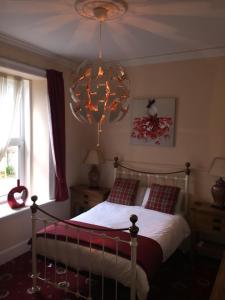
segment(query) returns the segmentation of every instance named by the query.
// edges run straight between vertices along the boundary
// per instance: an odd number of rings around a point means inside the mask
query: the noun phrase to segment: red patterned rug
[[[190,264],[190,260],[179,252],[177,252],[163,265],[152,281],[150,293],[150,299],[157,300],[205,300],[209,299],[210,293],[215,279],[219,264],[219,262],[205,258],[198,258],[193,266]],[[33,295],[27,294],[27,289],[31,287],[32,283],[31,274],[31,253],[29,252],[1,266],[0,267],[0,299],[13,300],[47,300],[51,299],[58,300],[72,300],[77,299],[74,295],[64,292],[60,289],[57,289],[48,284],[38,283],[41,288],[41,292]],[[65,282],[65,270],[60,267],[48,262],[46,270],[47,274],[58,282],[63,285]],[[88,290],[88,284],[84,277],[81,276],[79,282],[80,289],[84,292]],[[77,283],[74,279],[74,273],[67,270],[67,280],[74,288]],[[39,259],[39,263],[42,269],[44,266],[43,262]],[[125,296],[120,295],[120,299],[125,299]]]

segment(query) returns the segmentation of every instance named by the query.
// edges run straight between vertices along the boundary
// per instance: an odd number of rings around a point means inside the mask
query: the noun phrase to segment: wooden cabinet
[[[107,188],[92,189],[85,185],[78,185],[70,187],[71,197],[71,217],[73,217],[83,212],[84,212],[98,204],[106,199],[109,193],[109,189]]]
[[[191,224],[193,236],[193,243],[194,249],[198,251],[201,254],[205,254],[205,255],[217,258],[221,258],[225,249],[225,211],[217,208],[212,207],[211,203],[201,202],[194,202],[191,206]]]
[[[223,257],[223,258],[221,262],[213,288],[210,298],[210,300],[220,300],[225,299],[225,251]]]

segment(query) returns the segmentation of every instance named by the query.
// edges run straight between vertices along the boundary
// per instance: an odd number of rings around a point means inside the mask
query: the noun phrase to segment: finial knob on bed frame
[[[139,229],[136,225],[136,223],[138,219],[137,215],[134,214],[130,216],[130,220],[132,224],[133,225],[129,228],[131,236],[133,237],[137,237],[137,236]]]
[[[31,195],[31,200],[33,203],[34,205],[35,203],[38,199],[39,198],[35,195],[33,195],[32,197]]]
[[[190,162],[186,162],[185,165],[186,168],[185,173],[186,175],[190,175],[191,169],[190,171],[190,166],[191,166]]]
[[[33,203],[30,208],[31,208],[32,214],[36,213],[37,209],[37,205],[36,202],[38,199],[39,198],[35,195],[33,195],[32,197],[31,195],[31,200]]]
[[[118,168],[119,164],[118,163],[118,157],[114,157],[114,168]]]

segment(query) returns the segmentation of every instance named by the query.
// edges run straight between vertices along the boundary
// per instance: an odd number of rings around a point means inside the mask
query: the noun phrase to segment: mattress
[[[190,233],[190,229],[184,218],[180,215],[171,215],[151,210],[138,206],[127,206],[104,201],[86,212],[72,219],[76,221],[112,228],[126,228],[131,226],[130,215],[135,214],[138,216],[137,226],[140,228],[138,234],[153,239],[161,246],[163,254],[163,262],[167,259]],[[105,253],[104,258],[104,267],[102,265],[102,256],[101,251],[94,250],[90,255],[89,248],[79,246],[79,249],[71,243],[67,243],[65,247],[65,242],[48,239],[47,246],[44,237],[37,237],[37,252],[48,257],[53,259],[57,257],[57,260],[70,266],[82,270],[89,270],[90,266],[92,270],[95,274],[101,274],[103,268],[106,277],[116,279],[124,285],[129,287],[131,286],[130,269],[130,260],[122,257],[117,258],[117,262],[115,265],[115,256],[110,253]],[[150,287],[148,277],[142,267],[141,268],[138,264],[136,268],[137,272],[136,282],[138,300],[146,300]]]
[[[130,227],[131,224],[129,220],[130,215],[135,214],[138,216],[137,226],[139,227],[139,234],[153,239],[160,244],[163,252],[163,261],[166,261],[179,246],[190,234],[190,227],[182,215],[174,215],[163,213],[145,208],[140,206],[129,206],[117,204],[106,201],[104,201],[86,212],[72,219],[73,220],[111,228],[123,228]]]

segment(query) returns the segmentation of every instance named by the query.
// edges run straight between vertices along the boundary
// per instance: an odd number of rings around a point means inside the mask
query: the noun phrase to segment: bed
[[[119,288],[120,284],[130,289],[130,299],[146,300],[150,289],[151,279],[160,267],[188,237],[190,233],[190,229],[185,218],[188,208],[190,164],[186,163],[184,169],[168,171],[140,171],[119,162],[118,158],[114,159],[115,180],[110,194],[107,200],[97,205],[88,211],[83,213],[68,221],[58,219],[47,213],[50,220],[37,217],[37,211],[46,214],[36,203],[37,197],[33,197],[32,215],[33,233],[32,237],[33,277],[33,284],[29,292],[34,293],[39,291],[37,280],[50,282],[46,275],[46,269],[41,276],[37,266],[36,254],[41,255],[45,260],[50,259],[56,263],[60,262],[67,269],[73,269],[76,275],[76,282],[75,290],[71,290],[66,277],[64,282],[57,282],[56,278],[51,283],[72,293],[78,298],[93,299],[92,290],[93,276],[97,276],[101,282],[101,292],[96,299],[108,299],[105,283],[105,278],[113,281],[115,290],[114,299],[119,299],[120,292]],[[87,276],[87,291],[83,295],[79,285],[80,274]],[[43,223],[42,229],[36,234],[37,220]],[[160,196],[160,203],[155,200]],[[171,198],[175,197],[176,201]]]

